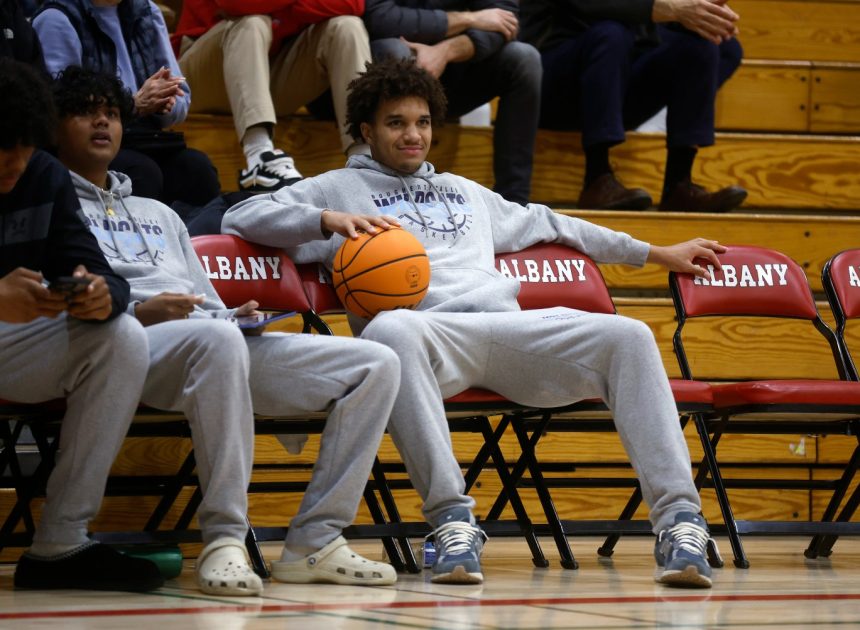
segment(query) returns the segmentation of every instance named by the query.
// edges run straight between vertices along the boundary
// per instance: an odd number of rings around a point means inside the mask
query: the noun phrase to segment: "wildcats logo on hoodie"
[[[399,191],[378,193],[372,195],[373,202],[382,213],[394,216],[400,220],[405,228],[418,236],[445,241],[466,234],[471,228],[474,212],[467,200],[455,187],[449,186],[436,187],[425,184],[410,184],[408,192],[405,187]]]
[[[166,246],[163,229],[156,220],[146,217],[135,216],[133,221],[125,216],[107,216],[84,212],[84,222],[97,239],[106,258],[110,262],[115,260],[150,264],[154,265],[163,260]],[[144,242],[141,232],[145,234],[146,242]]]

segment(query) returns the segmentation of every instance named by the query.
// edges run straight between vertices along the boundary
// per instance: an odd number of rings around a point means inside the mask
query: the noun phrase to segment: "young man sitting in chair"
[[[391,565],[370,561],[351,551],[340,531],[354,520],[397,391],[400,373],[398,356],[383,345],[356,339],[278,333],[244,336],[229,317],[254,313],[258,303],[251,301],[235,309],[225,308],[198,260],[182,220],[170,208],[157,201],[132,195],[130,179],[107,168],[120,146],[124,119],[131,111],[130,97],[116,78],[71,66],[55,81],[54,92],[59,117],[58,156],[70,170],[85,221],[112,268],[132,286],[129,310],[145,327],[150,348],[150,366],[142,396],[143,402],[155,408],[184,411],[190,423],[203,496],[199,516],[205,546],[197,562],[197,581],[204,592],[217,595],[260,595],[263,584],[250,568],[244,545],[246,532],[247,492],[253,460],[254,412],[271,416],[288,416],[328,410],[317,463],[297,515],[292,519],[280,561],[273,564],[273,578],[292,583],[323,582],[363,585],[392,584],[397,576]]]
[[[434,530],[438,555],[432,570],[434,582],[481,583],[480,554],[485,537],[472,516],[474,501],[464,493],[463,474],[453,453],[442,400],[471,387],[484,387],[523,405],[552,407],[590,398],[602,397],[613,412],[617,429],[640,480],[656,535],[657,580],[668,585],[709,587],[711,571],[705,556],[709,534],[691,472],[691,462],[668,381],[653,334],[644,323],[619,316],[588,313],[562,308],[521,312],[516,300],[519,282],[501,275],[494,267],[494,254],[520,250],[539,242],[559,242],[576,248],[598,261],[632,264],[659,263],[672,270],[707,277],[707,271],[692,261],[700,257],[719,267],[716,254],[725,250],[715,242],[701,239],[666,247],[652,245],[535,204],[520,206],[463,177],[437,172],[425,159],[431,145],[433,123],[444,120],[445,98],[439,82],[409,60],[374,63],[351,86],[348,108],[349,131],[369,144],[373,157],[353,156],[344,168],[313,177],[270,195],[256,196],[228,210],[222,230],[259,243],[286,248],[296,262],[320,261],[329,267],[344,237],[399,225],[413,233],[425,246],[433,268],[429,291],[416,310],[385,311],[369,321],[350,316],[354,333],[392,347],[401,359],[401,384],[388,427],[423,503],[423,512]]]

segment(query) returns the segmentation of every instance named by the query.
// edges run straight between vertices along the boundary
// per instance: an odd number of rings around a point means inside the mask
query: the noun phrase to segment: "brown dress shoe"
[[[685,181],[677,184],[668,196],[664,196],[660,203],[659,210],[677,212],[700,212],[723,213],[738,207],[743,202],[747,195],[747,190],[735,185],[726,187],[712,193],[707,192],[704,188],[689,181]]]
[[[596,179],[582,191],[576,206],[581,209],[617,209],[640,210],[648,208],[653,204],[650,196],[645,190],[638,188],[625,188],[613,173],[605,173]]]

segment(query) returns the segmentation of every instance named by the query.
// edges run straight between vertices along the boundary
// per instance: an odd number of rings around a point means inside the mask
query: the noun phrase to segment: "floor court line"
[[[169,607],[153,608],[71,610],[54,610],[0,613],[0,620],[136,616],[181,615],[246,612],[260,614],[310,612],[365,609],[370,610],[435,608],[446,607],[491,607],[569,605],[611,605],[671,602],[675,603],[706,602],[778,602],[835,600],[840,601],[852,600],[860,601],[860,593],[779,593],[773,594],[730,594],[602,597],[563,597],[439,600],[373,603],[374,602],[294,604],[226,605],[174,608]]]

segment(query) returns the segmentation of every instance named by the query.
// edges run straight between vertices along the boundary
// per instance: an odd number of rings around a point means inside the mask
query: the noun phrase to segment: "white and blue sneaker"
[[[462,584],[481,584],[483,580],[483,575],[481,571],[480,558],[484,543],[488,538],[481,528],[464,521],[450,521],[436,528],[430,536],[435,539],[436,558],[432,568],[432,583]]]
[[[711,577],[711,569],[707,557],[707,546],[711,540],[707,524],[702,516],[691,512],[681,512],[676,515],[674,525],[660,532],[655,545],[654,554],[658,567],[654,578],[657,582],[671,586],[699,588],[710,588],[712,584]]]
[[[251,192],[265,192],[274,191],[283,187],[292,185],[303,178],[300,172],[296,169],[293,158],[283,151],[277,149],[270,151],[264,151],[260,156],[260,162],[252,168],[241,171],[239,175],[239,189]]]

